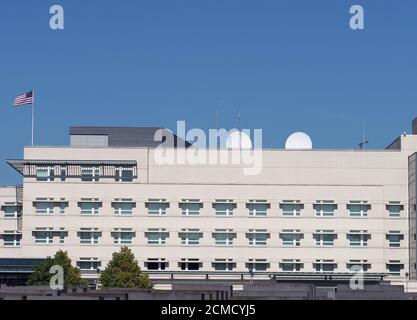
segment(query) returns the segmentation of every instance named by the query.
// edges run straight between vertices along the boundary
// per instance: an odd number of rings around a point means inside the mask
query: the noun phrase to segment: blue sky
[[[0,184],[12,184],[19,181],[18,175],[4,163],[4,159],[22,157],[23,146],[30,144],[30,107],[13,109],[11,105],[16,95],[34,87],[37,91],[36,143],[40,145],[68,145],[68,128],[73,125],[146,126],[162,126],[175,129],[176,120],[186,120],[188,128],[213,128],[216,124],[216,109],[219,113],[219,126],[227,128],[234,128],[237,106],[241,106],[242,128],[263,128],[264,146],[281,148],[290,133],[301,130],[309,133],[316,148],[354,148],[361,139],[362,119],[365,119],[370,148],[383,148],[404,131],[410,131],[412,117],[417,117],[417,2],[413,0],[385,1],[347,0],[259,0],[151,0],[147,1],[61,0],[53,1],[1,0],[0,7]],[[49,7],[59,3],[65,8],[65,31],[52,31],[49,27]],[[365,8],[365,31],[354,31],[349,28],[349,7],[356,3]]]

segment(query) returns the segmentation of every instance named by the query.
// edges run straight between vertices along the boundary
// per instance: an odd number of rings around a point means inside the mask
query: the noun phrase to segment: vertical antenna
[[[243,148],[242,147],[242,141],[241,124],[241,118],[240,105],[238,105],[237,116],[237,120],[236,118],[237,124],[237,128],[239,136],[239,149]]]
[[[238,105],[237,116],[236,120],[237,122],[237,128],[240,132],[241,127],[240,129],[241,123],[241,118],[240,105]]]
[[[368,140],[366,140],[365,129],[365,120],[363,120],[362,125],[362,139],[360,143],[359,142],[359,146],[360,150],[364,150],[366,148],[366,144],[368,144]]]
[[[32,92],[32,132],[31,145],[34,146],[34,135],[35,117],[35,89],[33,89]]]

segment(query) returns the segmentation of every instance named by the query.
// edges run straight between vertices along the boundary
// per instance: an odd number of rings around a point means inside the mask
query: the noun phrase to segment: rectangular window
[[[249,271],[250,272],[261,272],[266,271],[270,268],[270,264],[268,263],[266,259],[250,259],[248,263],[246,263],[246,267]]]
[[[153,258],[149,258],[145,263],[145,267],[147,270],[154,271],[163,271],[167,269],[169,265],[166,259]]]
[[[304,205],[299,202],[301,201],[297,200],[293,201],[294,200],[284,200],[280,205],[280,207],[282,211],[283,216],[289,217],[293,217],[300,216],[302,208],[303,209],[304,209]]]
[[[369,240],[371,236],[366,232],[368,231],[350,231],[347,235],[347,237],[350,242],[350,246],[357,246],[364,247],[368,245],[368,240]]]
[[[68,232],[63,229],[65,228],[60,228],[59,236],[59,240],[60,244],[64,244],[65,242],[65,237],[69,236],[68,235]]]
[[[326,201],[317,201],[313,206],[315,210],[317,218],[318,217],[331,217],[335,215],[335,212],[337,208],[337,204],[336,203],[335,205],[333,201],[328,201],[324,200]]]
[[[34,205],[36,214],[53,214],[54,212],[54,203],[47,199],[38,199],[32,204]]]
[[[390,260],[388,264],[387,262],[387,269],[389,274],[393,276],[399,276],[401,275],[401,271],[404,267],[404,264],[397,260]]]
[[[37,167],[36,170],[36,179],[39,183],[40,182],[54,181],[55,175],[55,171],[54,167]]]
[[[270,234],[266,232],[268,231],[263,229],[261,230],[250,230],[248,231],[250,232],[246,233],[246,237],[249,241],[249,245],[254,246],[266,246],[267,244],[267,240],[269,239],[270,235]]]
[[[405,239],[404,238],[404,235],[399,231],[389,231],[389,232],[386,236],[386,237],[389,242],[389,247],[392,248],[399,248],[401,245],[401,240]]]
[[[365,217],[368,215],[368,211],[371,209],[371,205],[366,202],[368,201],[351,201],[347,206],[349,213],[351,217]]]
[[[80,243],[83,244],[94,245],[98,244],[99,240],[100,236],[101,238],[101,232],[97,229],[99,228],[81,228],[80,232],[79,230]]]
[[[371,265],[369,264],[367,260],[350,260],[348,264],[347,262],[347,269],[352,272],[367,272],[370,268],[371,270]]]
[[[199,259],[181,259],[181,262],[179,262],[179,266],[181,270],[186,271],[197,271],[202,267],[202,263],[199,262]]]
[[[212,235],[215,240],[215,245],[221,245],[228,246],[233,245],[233,241],[236,237],[237,236],[236,233],[234,233],[232,229],[216,229],[214,233]]]
[[[77,260],[77,264],[80,270],[83,271],[92,271],[97,272],[97,271],[101,266],[101,261],[98,260],[98,258],[80,258],[78,262]]]
[[[280,263],[280,267],[283,272],[296,272],[300,271],[303,267],[303,265],[300,261],[300,260],[285,259]]]
[[[3,243],[4,247],[18,247],[21,245],[21,241],[22,235],[14,232],[13,231],[9,232],[6,231],[3,235]]]
[[[404,209],[404,206],[399,203],[401,202],[397,201],[390,201],[389,204],[386,205],[386,208],[389,213],[389,217],[400,217],[401,215],[401,211],[405,210]]]
[[[38,167],[36,170],[36,178],[38,182],[44,181],[48,181],[49,177],[49,175],[48,168],[42,168]]]
[[[100,168],[98,167],[81,167],[81,181],[88,182],[95,181],[99,181],[100,175]]]
[[[267,216],[267,213],[270,207],[270,204],[265,200],[250,200],[249,203],[246,204],[246,206],[249,211],[249,215],[252,216],[262,217],[263,216]]]
[[[317,273],[318,272],[334,272],[337,268],[337,264],[335,264],[333,260],[316,260],[316,263],[314,263],[314,267]]]
[[[200,209],[203,207],[202,203],[199,202],[199,200],[182,200],[184,201],[179,204],[181,211],[182,209],[182,215],[189,216],[196,216],[200,214]]]
[[[151,215],[158,215],[162,216],[167,214],[167,208],[169,208],[169,203],[165,200],[167,199],[150,199],[146,204],[146,206],[148,210],[148,214]]]
[[[169,233],[165,231],[167,230],[165,229],[148,229],[148,230],[145,234],[148,240],[148,245],[164,245],[166,244],[166,240],[169,236]]]
[[[215,201],[217,202],[213,203],[213,207],[215,210],[216,217],[217,216],[232,216],[235,209],[236,209],[237,205],[236,203],[233,203],[233,200],[217,200]]]
[[[65,181],[67,176],[67,167],[63,167],[65,166],[61,167],[60,176],[61,181]]]
[[[317,230],[313,235],[314,240],[316,241],[316,245],[319,246],[334,246],[334,242],[337,237],[333,230]]]
[[[4,213],[4,217],[7,218],[17,218],[19,208],[16,204],[6,203],[5,205],[1,207],[1,208]]]
[[[44,229],[40,228],[38,229],[37,229],[33,232],[35,237],[35,243],[39,245],[44,245],[53,244],[53,231],[50,229]]]
[[[282,245],[285,246],[300,246],[300,243],[304,236],[300,231],[301,230],[284,230],[280,233],[280,237],[282,240]]]
[[[181,240],[182,241],[182,245],[199,245],[200,241],[200,240],[203,236],[203,234],[199,232],[199,229],[182,229],[180,233],[179,232],[179,237]]]
[[[115,200],[117,201],[112,203],[113,213],[116,215],[131,215],[133,214],[133,210],[135,207],[135,203],[130,199],[123,199],[119,200],[117,199]]]
[[[119,228],[121,229],[116,228],[114,232],[112,232],[113,241],[115,245],[129,245],[133,243],[133,237],[135,236],[135,232],[131,231],[133,230],[129,228]]]
[[[67,203],[69,202],[60,202],[59,205],[60,214],[63,215],[65,214],[65,211],[69,204]],[[66,199],[62,199],[60,200],[64,200]]]
[[[232,271],[235,269],[236,265],[237,264],[233,262],[233,259],[215,259],[215,260],[212,264],[213,269],[216,271]]]
[[[82,201],[78,204],[80,208],[81,215],[98,215],[99,213],[100,208],[102,207],[102,203],[97,200],[99,199],[82,199]]]
[[[115,178],[116,182],[132,182],[134,177],[134,171],[132,167],[119,167],[115,169]]]

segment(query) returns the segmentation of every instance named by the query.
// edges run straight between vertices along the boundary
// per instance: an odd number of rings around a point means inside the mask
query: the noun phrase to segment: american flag
[[[33,91],[30,91],[30,92],[17,96],[15,100],[13,105],[14,107],[26,105],[33,104],[34,101],[33,96]]]

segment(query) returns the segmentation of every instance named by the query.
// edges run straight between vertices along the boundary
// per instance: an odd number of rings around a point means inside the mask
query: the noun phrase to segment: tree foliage
[[[38,286],[49,285],[51,277],[55,274],[50,274],[51,266],[58,265],[62,267],[64,272],[64,287],[70,287],[87,286],[87,281],[81,278],[81,274],[79,269],[72,266],[71,261],[66,251],[59,250],[54,257],[47,257],[46,261],[35,266],[34,272],[30,276],[28,280],[27,284],[31,286]]]
[[[130,249],[126,246],[121,248],[120,252],[113,253],[112,259],[108,264],[105,270],[101,273],[99,281],[101,288],[153,288],[153,285],[150,281],[148,274],[142,272],[134,255]]]

